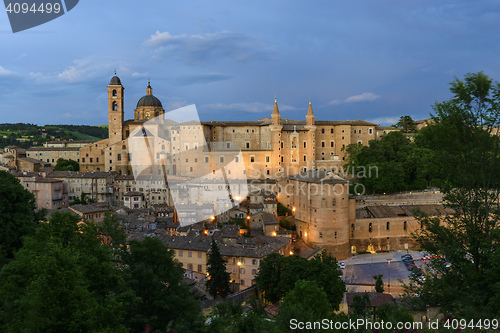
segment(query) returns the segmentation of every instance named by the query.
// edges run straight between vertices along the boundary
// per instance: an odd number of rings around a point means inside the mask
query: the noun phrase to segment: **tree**
[[[66,160],[62,158],[59,158],[57,161],[55,168],[54,166],[54,171],[79,171],[79,166],[78,162],[71,160]]]
[[[291,256],[285,257],[276,253],[272,253],[260,261],[259,271],[256,277],[256,283],[259,291],[263,292],[264,298],[271,303],[277,303],[292,290],[298,280],[316,281],[317,285],[325,292],[332,308],[337,310],[342,299],[345,288],[345,284],[340,277],[342,274],[335,258],[331,257],[325,249],[323,251],[310,260],[297,256]]]
[[[395,125],[398,127],[405,133],[411,133],[416,132],[417,128],[415,123],[411,116],[407,116],[401,116],[397,124]]]
[[[294,319],[298,322],[317,322],[332,316],[332,309],[330,303],[326,294],[320,286],[314,281],[298,280],[295,284],[294,288],[284,297],[280,305],[280,311],[276,319],[278,332],[292,332],[296,331],[291,326],[291,320]],[[305,327],[301,332],[317,332],[318,330],[312,327],[310,328]]]
[[[18,179],[9,173],[4,171],[0,171],[0,258],[4,257],[8,259],[12,259],[15,253],[22,245],[22,237],[34,234],[37,224],[34,218],[34,212],[36,205],[34,196],[28,191],[23,188]]]
[[[436,163],[435,158],[436,153],[427,146],[422,146],[409,140],[401,131],[394,131],[385,135],[379,140],[370,140],[368,147],[360,144],[350,144],[344,149],[348,155],[347,162],[344,166],[348,171],[348,175],[354,173],[358,181],[365,186],[367,190],[377,193],[390,193],[408,190],[423,190],[434,181],[442,176],[440,165]],[[415,142],[424,143],[425,141],[420,138],[417,132]]]
[[[79,204],[86,205],[92,203],[96,202],[95,201],[94,199],[87,199],[85,194],[83,192],[80,197],[75,197],[73,201],[69,203],[70,206]]]
[[[375,279],[375,291],[378,293],[382,293],[384,292],[383,279],[382,281],[383,274],[379,274],[374,276],[373,275],[373,279]]]
[[[217,244],[214,239],[212,239],[207,262],[207,271],[209,275],[209,278],[206,283],[206,286],[210,295],[212,295],[214,298],[219,295],[224,299],[230,292],[230,274],[231,273],[227,272],[226,265],[227,261],[223,259]]]
[[[174,261],[174,252],[168,249],[162,241],[156,238],[147,237],[142,241],[130,241],[130,254],[126,256],[124,261],[126,265],[125,274],[126,284],[136,297],[137,301],[130,304],[126,321],[127,326],[134,332],[143,331],[147,324],[153,330],[163,330],[169,327],[181,332],[194,332],[201,326],[200,312],[186,285],[182,284],[184,270],[179,262]]]
[[[351,307],[351,311],[354,316],[360,318],[366,318],[366,317],[369,313],[370,307],[371,305],[368,293],[364,293],[363,296],[358,295],[354,295],[353,300]]]
[[[277,205],[277,212],[278,216],[286,216],[290,214],[290,210],[282,204],[278,202]]]
[[[10,332],[104,332],[127,332],[126,328],[123,324],[126,306],[131,294],[125,291],[120,269],[111,261],[112,255],[109,246],[104,246],[88,226],[80,222],[78,217],[68,212],[64,213],[55,212],[48,224],[41,224],[34,235],[26,238],[23,246],[16,254],[15,259],[5,266],[0,274],[0,330]]]
[[[428,275],[424,284],[407,286],[426,300],[427,304],[438,305],[446,312],[461,318],[482,318],[498,315],[500,307],[500,285],[497,277],[500,270],[499,245],[500,238],[499,221],[500,213],[498,204],[500,184],[500,174],[497,169],[500,164],[500,142],[499,138],[500,112],[500,85],[481,72],[466,75],[463,81],[457,79],[450,84],[453,96],[450,100],[434,105],[433,124],[422,135],[421,141],[436,152],[436,157],[441,165],[446,166],[443,170],[447,181],[442,188],[446,207],[455,212],[444,217],[420,217],[425,226],[416,235],[424,250],[444,256],[451,265],[450,270],[438,261],[432,263],[438,271],[438,276]]]

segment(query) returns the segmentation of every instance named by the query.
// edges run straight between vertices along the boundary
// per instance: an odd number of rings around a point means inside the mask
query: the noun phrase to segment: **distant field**
[[[101,140],[100,138],[88,135],[73,131],[67,131],[67,132],[72,134],[73,135],[79,140]]]
[[[108,125],[96,125],[93,127],[107,128],[108,128]]]

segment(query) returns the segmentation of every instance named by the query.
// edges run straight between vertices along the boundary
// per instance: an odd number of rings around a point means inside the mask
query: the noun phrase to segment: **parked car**
[[[343,262],[338,262],[338,264],[341,269],[345,269],[345,263]]]
[[[402,255],[401,258],[404,262],[406,260],[409,259],[413,259],[411,255],[409,254],[404,254],[406,255]]]

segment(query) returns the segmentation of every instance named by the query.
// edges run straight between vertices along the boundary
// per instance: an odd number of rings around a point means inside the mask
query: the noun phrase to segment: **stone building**
[[[21,185],[35,196],[36,202],[38,208],[55,209],[65,208],[68,207],[68,184],[62,181],[63,180],[46,178],[41,177],[39,173],[35,172],[19,172],[13,173],[20,181]]]
[[[115,171],[122,174],[133,174],[134,163],[139,164],[146,160],[151,164],[140,169],[150,174],[163,174],[191,177],[201,177],[232,163],[233,174],[226,174],[228,178],[271,179],[280,179],[313,168],[328,171],[339,167],[344,159],[342,148],[351,143],[359,143],[367,145],[369,140],[376,139],[376,125],[362,120],[338,121],[316,120],[310,101],[305,117],[306,121],[282,119],[276,99],[271,117],[256,121],[217,121],[201,122],[193,119],[186,122],[179,122],[164,118],[165,113],[160,100],[153,95],[153,91],[149,83],[146,89],[146,95],[139,100],[134,111],[134,118],[125,122],[124,89],[119,78],[114,76],[107,88],[108,94],[108,108],[109,138],[92,143],[80,149],[80,171]],[[135,140],[144,141],[147,147],[144,152],[134,153],[129,145],[134,144]]]

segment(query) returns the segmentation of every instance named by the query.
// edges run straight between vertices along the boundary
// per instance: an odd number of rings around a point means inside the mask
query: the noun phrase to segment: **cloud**
[[[148,75],[148,73],[143,73],[135,72],[130,75],[133,77],[140,77],[138,78],[147,77]]]
[[[18,74],[5,68],[1,66],[0,67],[0,77],[5,76],[14,76]]]
[[[225,104],[221,103],[209,104],[204,107],[213,109],[222,110],[230,110],[243,111],[247,112],[256,113],[269,112],[273,110],[274,104],[269,104],[258,102],[253,102],[249,103],[239,103]],[[292,106],[284,105],[279,105],[280,111],[288,111],[295,110],[298,109]]]
[[[82,59],[75,59],[72,65],[66,68],[61,72],[56,75],[56,79],[62,81],[72,83],[88,81],[89,80],[102,77],[103,72],[108,72],[110,77],[115,69],[120,73],[126,73],[130,72],[126,63],[122,61],[111,60],[102,60],[100,59],[96,60],[92,58],[84,58]]]
[[[329,102],[329,105],[338,105],[346,103],[371,102],[377,100],[382,96],[378,95],[377,95],[371,92],[364,92],[364,93],[357,95],[351,96],[343,100],[336,99]]]
[[[374,101],[380,98],[382,96],[369,92],[365,92],[359,95],[356,95],[349,97],[345,100],[345,103],[352,103],[365,102],[369,102]]]
[[[371,122],[385,126],[389,126],[390,125],[395,124],[399,121],[399,117],[395,116],[397,117],[380,117],[369,120],[367,121]]]
[[[173,79],[175,83],[181,86],[196,84],[204,84],[212,82],[222,81],[232,79],[232,76],[222,74],[214,73],[208,73],[204,74],[186,75],[175,77]]]
[[[245,63],[254,60],[266,60],[275,50],[275,46],[266,44],[258,38],[235,32],[224,31],[220,32],[203,34],[188,34],[172,35],[168,32],[163,32],[157,31],[143,44],[147,47],[155,49],[152,56],[158,60],[162,60],[166,58],[171,58],[182,61],[189,65],[193,65],[211,60],[227,59],[228,58],[236,61]]]

